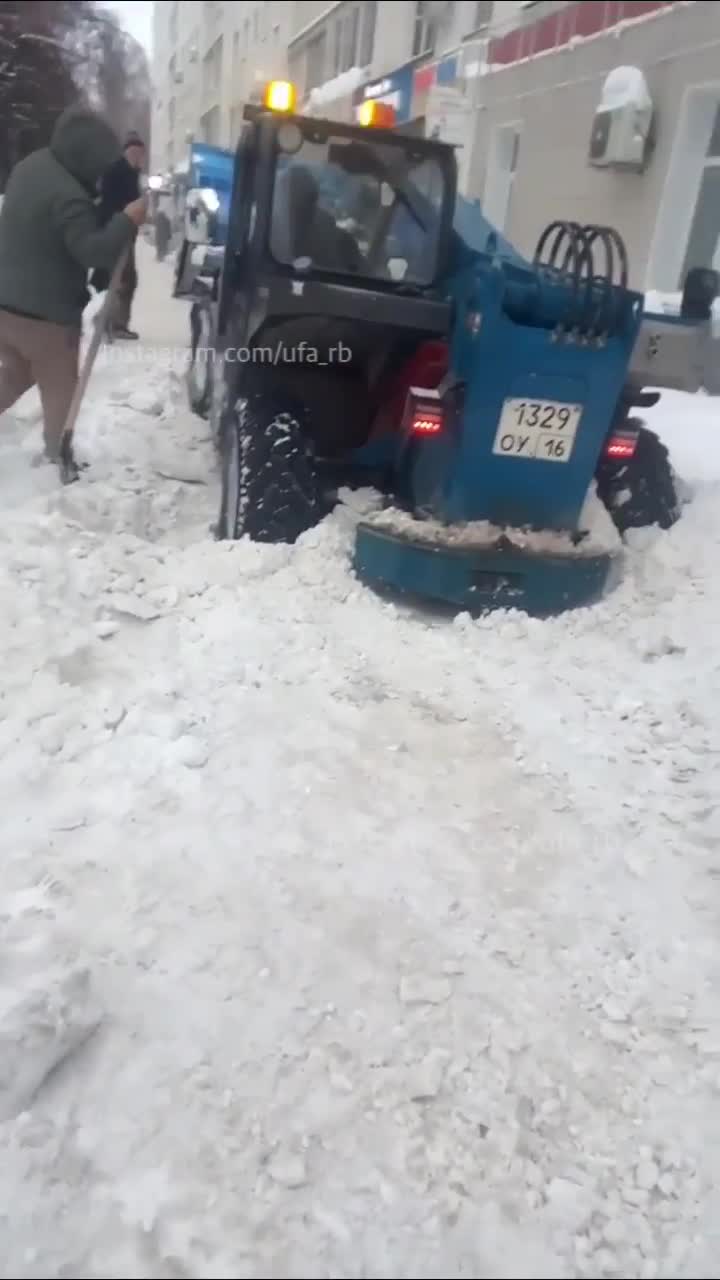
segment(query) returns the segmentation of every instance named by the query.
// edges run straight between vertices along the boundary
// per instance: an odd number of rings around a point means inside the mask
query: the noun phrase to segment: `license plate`
[[[567,463],[571,456],[578,427],[582,414],[582,406],[564,402],[511,398],[504,402],[493,446],[493,454],[509,457],[540,460],[559,463]]]

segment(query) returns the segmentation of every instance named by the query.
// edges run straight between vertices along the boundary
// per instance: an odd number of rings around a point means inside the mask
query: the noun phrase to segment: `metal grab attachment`
[[[570,221],[553,221],[540,236],[533,260],[541,292],[564,287],[567,299],[567,311],[561,328],[590,340],[602,340],[616,332],[624,316],[629,273],[627,249],[621,236],[614,228],[592,224],[584,225]],[[601,265],[597,264],[598,249],[602,258]]]

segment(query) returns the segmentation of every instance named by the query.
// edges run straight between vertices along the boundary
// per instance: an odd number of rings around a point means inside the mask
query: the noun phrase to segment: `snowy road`
[[[0,911],[0,1274],[4,1277],[712,1277],[719,1274],[720,1084],[720,659],[712,631],[720,617],[720,402],[668,395],[653,416],[696,495],[676,530],[634,538],[621,587],[598,608],[543,625],[509,617],[450,625],[401,614],[359,587],[348,570],[353,514],[345,508],[293,549],[214,544],[209,535],[217,494],[205,429],[187,414],[164,347],[185,342],[184,307],[169,302],[170,270],[146,258],[138,319],[145,347],[97,370],[77,434],[92,469],[79,485],[60,491],[54,472],[29,465],[40,436],[33,398],[2,422],[0,568],[3,633],[0,746],[3,806]]]

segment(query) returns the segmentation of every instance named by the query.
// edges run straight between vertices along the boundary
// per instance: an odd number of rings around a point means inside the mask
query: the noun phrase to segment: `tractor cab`
[[[319,455],[336,456],[367,442],[392,371],[402,365],[421,342],[449,336],[450,305],[441,284],[446,275],[456,193],[456,168],[453,149],[436,141],[410,138],[393,132],[386,114],[380,113],[366,125],[350,126],[272,108],[272,99],[266,106],[246,106],[244,128],[237,148],[228,235],[217,295],[216,349],[226,352],[224,379],[240,385],[272,370],[273,391],[300,415]]]

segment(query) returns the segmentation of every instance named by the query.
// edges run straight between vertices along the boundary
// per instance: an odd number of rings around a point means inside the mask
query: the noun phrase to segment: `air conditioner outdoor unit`
[[[606,77],[600,103],[594,117],[589,150],[589,162],[593,167],[622,169],[641,173],[648,162],[653,140],[653,104],[643,72],[634,66],[617,67]]]

